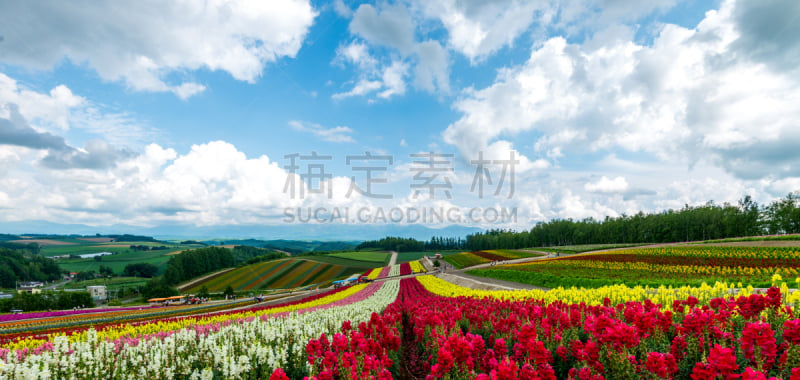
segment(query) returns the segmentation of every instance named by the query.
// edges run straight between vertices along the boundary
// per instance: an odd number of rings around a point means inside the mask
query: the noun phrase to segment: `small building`
[[[74,279],[78,274],[78,272],[70,272],[69,274],[69,278]]]
[[[95,300],[106,300],[108,295],[107,291],[107,287],[104,285],[97,285],[95,286],[87,286],[86,291],[90,293],[91,297]]]
[[[6,299],[14,297],[12,296],[14,295],[10,294],[0,292],[0,299]]]
[[[18,292],[25,292],[33,294],[38,294],[42,292],[42,290],[40,287],[20,286],[17,288]]]
[[[442,257],[442,255],[440,253],[436,253],[434,256],[435,259],[441,259]]]
[[[65,259],[69,259],[70,257],[70,255],[68,254],[64,255],[59,255],[51,256],[50,258],[54,260]]]
[[[21,288],[38,288],[44,286],[44,283],[43,283],[39,281],[31,281],[29,282],[22,282],[17,285]]]

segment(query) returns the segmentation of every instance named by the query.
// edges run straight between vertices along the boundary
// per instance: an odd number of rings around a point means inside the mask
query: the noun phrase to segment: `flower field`
[[[459,269],[476,265],[488,263],[492,261],[502,261],[522,258],[539,256],[538,254],[521,251],[503,250],[483,250],[485,251],[464,252],[457,254],[444,256],[442,259]]]
[[[227,286],[231,286],[234,290],[241,291],[265,289],[288,289],[326,282],[337,278],[344,277],[360,272],[361,269],[351,267],[300,259],[284,259],[280,260],[270,261],[245,266],[195,284],[189,291],[198,292],[204,285],[212,292],[219,292],[224,290]]]
[[[341,288],[281,304],[116,324],[49,333],[20,334],[0,345],[0,379],[72,378],[299,379],[409,379],[717,379],[800,379],[800,321],[794,313],[800,308],[800,292],[789,293],[785,282],[761,295],[745,287],[737,296],[730,296],[733,285],[719,283],[712,287],[650,288],[616,286],[593,289],[571,289],[503,291],[479,291],[461,287],[430,275]]]
[[[423,265],[418,260],[409,263],[395,264],[397,265],[375,268],[370,270],[361,275],[371,280],[408,275],[414,273],[425,273],[426,271]]]
[[[595,287],[616,284],[660,286],[658,285],[698,285],[717,281],[764,287],[770,286],[772,275],[776,273],[788,278],[796,278],[800,272],[800,248],[760,247],[698,247],[690,246],[624,250],[534,261],[530,263],[507,265],[470,271],[471,274],[547,287],[572,286]]]

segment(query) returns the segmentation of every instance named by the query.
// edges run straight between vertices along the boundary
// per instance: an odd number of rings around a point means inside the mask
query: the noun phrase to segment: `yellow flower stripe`
[[[379,268],[375,268],[371,270],[367,276],[368,279],[372,280],[377,279],[377,278],[382,270],[384,268],[380,267]]]
[[[567,266],[576,268],[593,269],[600,269],[616,271],[628,271],[632,270],[656,273],[672,274],[737,276],[769,276],[775,273],[779,273],[783,275],[792,277],[797,276],[800,272],[794,268],[788,267],[735,267],[713,266],[683,265],[666,265],[643,262],[612,262],[592,260],[587,258],[587,260],[577,260],[545,259],[527,263],[513,264],[507,265],[510,267],[522,268],[556,264],[560,266]]]
[[[196,318],[184,318],[176,320],[166,320],[136,325],[125,324],[117,326],[112,326],[96,333],[99,340],[113,340],[123,337],[135,338],[147,335],[178,330],[192,326],[212,324],[253,317],[260,317],[285,312],[291,312],[331,303],[351,296],[367,287],[367,284],[359,284],[334,294],[311,301],[298,304],[272,308],[264,310],[245,310],[235,313]],[[44,337],[29,338],[1,347],[13,350],[26,348],[33,349],[48,341],[52,341],[56,337],[65,333],[55,333]],[[87,330],[68,336],[69,342],[85,341],[87,337]]]
[[[582,256],[587,256],[609,254],[624,254],[652,256],[692,257],[711,258],[732,258],[755,259],[796,259],[800,258],[800,250],[795,247],[737,247],[715,246],[679,246],[675,247],[645,248],[637,248],[614,251],[601,251],[594,253],[585,254]]]
[[[631,288],[624,285],[605,286],[600,288],[590,289],[572,287],[567,289],[560,287],[548,291],[540,290],[495,291],[475,290],[454,284],[431,275],[417,277],[426,289],[434,294],[447,297],[467,296],[480,298],[489,297],[506,300],[541,299],[549,303],[557,301],[568,303],[579,303],[583,302],[590,305],[600,305],[606,297],[614,304],[630,301],[643,301],[647,299],[663,305],[671,305],[674,300],[684,300],[690,296],[696,297],[701,303],[705,303],[714,298],[731,296],[735,294],[747,296],[756,293],[752,287],[742,288],[735,292],[735,285],[718,282],[712,286],[704,284],[698,287],[687,286],[674,288],[662,286],[657,288],[636,286]],[[783,294],[787,294],[786,303],[793,306],[800,301],[800,291],[795,291],[790,294],[786,283],[781,284]]]
[[[427,272],[424,267],[419,260],[418,260],[410,262],[410,264],[411,270],[415,273],[423,273]]]

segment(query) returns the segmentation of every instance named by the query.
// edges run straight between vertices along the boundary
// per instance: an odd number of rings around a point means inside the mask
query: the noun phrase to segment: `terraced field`
[[[223,291],[228,285],[237,291],[242,291],[266,289],[286,289],[306,286],[325,282],[362,272],[361,268],[339,265],[316,261],[312,259],[284,259],[253,264],[211,277],[195,284],[188,292],[198,292],[204,285],[212,292]]]

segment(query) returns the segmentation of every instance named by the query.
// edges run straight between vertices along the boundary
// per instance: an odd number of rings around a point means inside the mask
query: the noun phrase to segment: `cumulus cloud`
[[[8,103],[4,107],[8,114],[7,118],[0,117],[0,144],[19,146],[34,149],[51,149],[60,151],[69,149],[63,137],[57,136],[47,132],[38,132],[28,125],[20,113],[16,104]]]
[[[663,26],[651,45],[638,44],[618,31],[597,35],[581,44],[568,43],[563,37],[555,37],[534,48],[526,64],[500,70],[494,84],[482,89],[468,89],[453,107],[463,115],[443,132],[443,139],[465,151],[479,149],[507,135],[535,131],[539,136],[534,144],[536,151],[554,159],[571,153],[622,150],[652,154],[661,160],[684,163],[688,167],[704,160],[718,165],[741,178],[797,176],[796,168],[800,166],[800,151],[789,148],[798,138],[800,111],[794,104],[800,97],[800,84],[795,76],[773,70],[766,64],[754,64],[736,46],[742,35],[731,15],[738,4],[728,0],[719,11],[711,11],[696,28],[690,29],[668,24]]]
[[[556,30],[568,35],[574,35],[584,32],[591,33],[602,26],[624,22],[636,21],[645,16],[672,8],[679,1],[673,0],[639,1],[631,0],[614,1],[600,0],[583,0],[564,2],[546,0],[536,1],[511,0],[489,1],[468,1],[454,0],[430,1],[414,0],[415,7],[420,9],[424,17],[439,21],[447,32],[448,46],[477,64],[504,47],[513,46],[516,40],[529,31],[534,30],[533,40],[547,30]]]
[[[351,135],[354,131],[350,128],[345,126],[338,126],[331,128],[326,128],[318,124],[293,120],[288,123],[294,129],[303,132],[310,133],[326,141],[333,142],[343,142],[354,143],[355,141]]]
[[[53,133],[57,135],[73,129],[80,129],[101,137],[105,140],[117,145],[139,144],[142,140],[153,136],[156,132],[144,126],[133,117],[75,94],[66,85],[57,85],[48,92],[44,93],[27,88],[14,79],[0,72],[0,118],[12,119],[11,110],[18,112],[21,118],[25,120],[27,126],[34,129],[38,133]]]
[[[591,182],[584,185],[585,190],[589,192],[610,193],[621,193],[626,191],[629,187],[627,180],[623,177],[619,176],[613,179],[610,179],[605,176],[602,176],[601,179],[596,182]]]
[[[106,1],[83,1],[79,4],[56,1],[30,2],[3,2],[0,6],[0,25],[4,25],[4,34],[2,62],[42,70],[50,69],[66,58],[77,65],[87,64],[107,81],[121,81],[136,91],[171,92],[184,99],[204,90],[205,86],[189,79],[176,81],[167,79],[171,74],[200,69],[225,71],[237,80],[253,82],[260,76],[265,65],[282,57],[295,57],[317,13],[308,1],[296,0],[259,1],[255,0],[215,1],[168,3],[153,1],[124,2]]]
[[[128,150],[114,148],[106,142],[101,140],[90,140],[83,149],[77,149],[68,145],[63,137],[54,135],[48,132],[39,132],[30,126],[19,112],[16,105],[9,103],[5,107],[10,114],[8,118],[0,117],[0,145],[7,145],[45,151],[46,155],[39,162],[46,167],[53,169],[70,169],[74,168],[97,169],[103,169],[115,166],[118,161],[134,156],[135,154]]]

